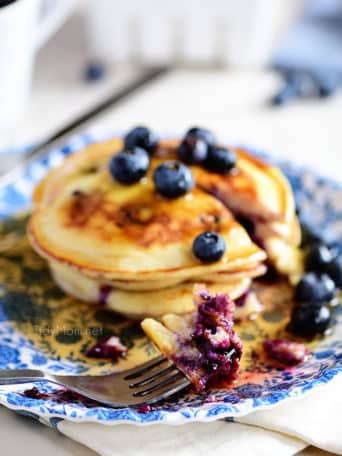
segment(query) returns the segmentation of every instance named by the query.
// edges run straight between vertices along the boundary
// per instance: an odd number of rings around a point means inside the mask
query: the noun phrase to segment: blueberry
[[[178,155],[180,159],[184,162],[188,164],[198,164],[202,163],[206,160],[208,153],[208,147],[207,143],[194,134],[188,134],[183,140],[178,149]]]
[[[319,242],[315,242],[307,247],[305,254],[305,269],[308,271],[323,271],[325,266],[331,261],[332,257],[332,253],[327,246]]]
[[[185,136],[192,135],[203,141],[209,146],[214,146],[216,139],[213,133],[210,131],[206,129],[198,127],[191,127],[187,132]]]
[[[220,174],[225,174],[229,172],[236,167],[237,159],[236,155],[233,151],[220,147],[209,148],[208,156],[206,161],[205,166],[209,171]]]
[[[318,305],[312,302],[305,302],[294,308],[292,312],[288,329],[292,332],[303,337],[312,337],[318,334],[323,334],[331,322],[331,313],[329,309],[326,305]]]
[[[336,290],[335,285],[331,278],[326,274],[318,274],[314,272],[310,272],[305,274],[297,285],[295,289],[295,297],[297,301],[302,302],[308,301],[315,302],[325,302],[329,301],[334,298],[336,294]]]
[[[163,196],[170,199],[179,197],[185,194],[193,188],[194,184],[194,178],[189,168],[180,162],[174,161],[169,161],[160,165],[155,169],[153,177],[157,192]]]
[[[224,255],[226,247],[224,238],[220,234],[215,232],[208,231],[202,233],[196,237],[193,243],[193,248],[192,246],[194,256],[203,262],[213,262],[218,260]]]
[[[103,78],[104,77],[106,73],[106,69],[104,65],[98,62],[91,62],[93,63],[89,63],[85,70],[85,74],[84,76],[86,81],[90,82],[94,82],[99,80]]]
[[[125,135],[124,140],[125,149],[131,149],[137,146],[142,148],[146,150],[149,154],[153,154],[156,149],[158,142],[158,136],[146,127],[142,126],[137,126],[131,130]]]
[[[330,276],[333,281],[338,288],[342,288],[342,255],[339,255],[331,260],[327,265],[325,269],[326,273]]]
[[[147,153],[143,148],[135,147],[130,150],[125,150],[117,154],[112,157],[109,163],[109,168],[112,175],[114,179],[123,184],[132,184],[139,181],[146,173],[149,167],[150,162],[149,157]]]

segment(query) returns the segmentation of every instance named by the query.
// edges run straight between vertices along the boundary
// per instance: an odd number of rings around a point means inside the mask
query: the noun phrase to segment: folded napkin
[[[264,428],[268,430],[277,431],[299,439],[324,450],[339,454],[342,454],[342,376],[340,373],[327,385],[322,386],[315,389],[305,397],[285,402],[268,411],[256,411],[245,417],[237,419],[239,422]]]
[[[107,425],[85,423],[81,424],[63,421],[59,423],[58,427],[60,431],[69,437],[87,446],[101,455],[106,456],[111,456],[115,455],[126,456],[146,455],[151,456],[172,456],[176,455],[197,456],[207,456],[211,455],[220,456],[275,456],[291,456],[307,446],[305,442],[274,432],[242,424],[219,421],[211,423],[193,423],[180,426],[160,425],[150,425],[138,428],[128,425],[106,426]]]
[[[211,454],[218,456],[250,456],[291,456],[310,444],[332,452],[342,455],[342,428],[341,424],[342,396],[342,375],[339,375],[328,384],[311,391],[305,397],[291,400],[267,410],[255,412],[234,422],[220,421],[209,423],[193,423],[180,426],[161,425],[150,425],[139,427],[132,425],[103,425],[95,423],[78,423],[62,420],[57,427],[62,433],[92,449],[101,455],[117,455],[125,456],[145,454],[151,456],[182,454],[189,456],[207,456]]]

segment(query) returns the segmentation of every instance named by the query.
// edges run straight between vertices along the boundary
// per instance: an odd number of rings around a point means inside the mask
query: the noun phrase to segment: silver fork
[[[150,361],[131,369],[122,372],[95,376],[84,375],[56,375],[37,370],[24,369],[20,370],[0,370],[0,385],[17,384],[46,381],[63,386],[84,396],[110,406],[115,407],[119,407],[134,406],[144,404],[150,404],[169,397],[187,387],[191,383],[172,363],[163,356],[160,356]]]

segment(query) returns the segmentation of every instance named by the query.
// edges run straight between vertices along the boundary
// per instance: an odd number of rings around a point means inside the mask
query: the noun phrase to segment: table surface
[[[234,143],[248,144],[265,149],[279,156],[317,168],[320,173],[339,179],[342,132],[340,120],[342,109],[342,96],[338,95],[330,100],[319,101],[309,100],[278,109],[268,108],[265,102],[280,83],[273,73],[254,71],[222,71],[210,69],[179,69],[173,71],[167,76],[148,86],[104,116],[98,123],[110,129],[126,129],[133,125],[143,123],[159,131],[182,132],[192,125],[201,125],[212,129],[219,135]],[[75,29],[80,29],[75,17],[38,56],[32,99],[26,116],[15,132],[16,143],[34,142],[42,138],[98,100],[119,87],[139,72],[135,67],[110,68],[106,79],[95,84],[85,83],[82,78],[86,57],[82,32],[75,34]],[[89,456],[95,453],[61,435],[55,431],[5,409],[0,409],[1,454],[20,455],[24,454],[37,456],[49,454],[60,456],[78,455]],[[310,447],[299,454],[308,456],[325,455],[329,454]]]

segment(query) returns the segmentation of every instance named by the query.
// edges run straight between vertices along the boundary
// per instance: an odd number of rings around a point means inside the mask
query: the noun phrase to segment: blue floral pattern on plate
[[[45,393],[49,396],[43,399],[31,398],[22,395],[23,386],[0,386],[0,403],[22,414],[36,418],[49,425],[56,426],[61,419],[82,421],[103,422],[110,424],[127,423],[142,424],[157,423],[178,424],[193,421],[209,421],[221,418],[242,416],[262,407],[268,407],[290,398],[302,396],[314,388],[327,383],[336,375],[342,371],[342,315],[340,311],[336,317],[337,321],[334,337],[325,339],[314,349],[312,358],[294,375],[288,370],[278,370],[260,384],[249,382],[231,390],[221,391],[215,398],[216,402],[212,402],[209,394],[190,396],[179,396],[144,413],[138,409],[130,408],[115,409],[104,407],[80,397],[69,401],[60,400],[58,394],[59,388],[47,383],[40,383],[36,385],[41,393]],[[289,162],[276,162],[287,175],[293,188],[298,206],[303,214],[308,213],[318,226],[322,228],[328,224],[342,248],[342,186],[328,179],[315,175],[312,171],[297,167]],[[5,219],[20,211],[28,209],[31,203],[30,196],[35,185],[49,169],[60,164],[65,156],[78,150],[90,143],[105,139],[110,135],[92,132],[76,136],[63,148],[53,149],[44,157],[29,164],[13,183],[0,190],[0,219]],[[20,368],[35,367],[57,372],[72,373],[81,373],[85,367],[66,360],[51,359],[38,351],[36,347],[10,325],[0,308],[0,368]],[[252,151],[258,155],[263,155],[272,161],[273,159],[258,151]],[[26,384],[25,389],[33,387]]]

